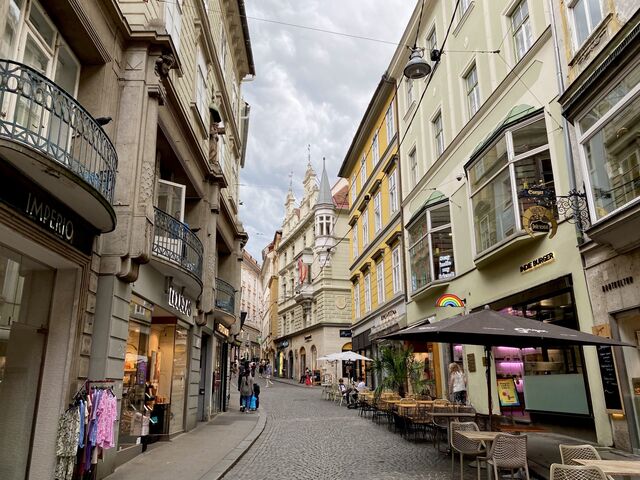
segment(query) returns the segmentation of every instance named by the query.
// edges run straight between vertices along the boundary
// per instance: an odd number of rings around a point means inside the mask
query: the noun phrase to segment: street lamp
[[[414,80],[420,79],[425,77],[431,73],[431,67],[427,61],[423,57],[423,49],[414,46],[411,50],[409,61],[404,68],[404,75],[408,78]]]

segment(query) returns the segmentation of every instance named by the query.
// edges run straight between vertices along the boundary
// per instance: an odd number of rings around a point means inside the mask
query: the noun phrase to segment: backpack
[[[255,385],[254,383],[253,390],[255,395],[258,396],[260,395],[260,386],[256,383]]]

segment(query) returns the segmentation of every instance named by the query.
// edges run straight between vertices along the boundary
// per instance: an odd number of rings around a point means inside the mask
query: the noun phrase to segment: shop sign
[[[186,316],[191,316],[192,310],[192,301],[179,292],[171,285],[168,292],[168,304],[173,308],[179,312]]]
[[[444,279],[451,278],[455,276],[455,272],[453,272],[451,268],[453,264],[452,260],[451,255],[440,255],[439,258],[439,279]]]
[[[352,336],[352,331],[348,329],[341,329],[339,332],[339,336],[342,338],[351,338]]]
[[[308,335],[304,337],[305,342],[310,342],[312,339],[312,335]]]
[[[84,253],[91,254],[93,239],[96,233],[95,229],[65,205],[60,202],[39,186],[25,178],[23,174],[5,164],[0,167],[0,200],[64,242],[77,248]]]
[[[280,349],[286,348],[290,345],[289,344],[288,340],[284,340],[278,344],[278,348],[282,348]]]
[[[510,407],[519,406],[520,403],[514,379],[512,378],[505,379],[497,379],[497,387],[500,406],[505,407]]]
[[[215,326],[215,330],[226,338],[229,336],[230,332],[230,330],[222,324],[220,323],[216,323]]]
[[[393,326],[398,323],[399,319],[399,315],[397,309],[391,309],[383,314],[379,317],[375,319],[374,323],[371,329],[371,333],[376,333],[384,330]]]
[[[520,273],[524,273],[528,272],[532,270],[548,264],[555,260],[555,256],[553,252],[550,252],[545,255],[539,257],[520,266]]]
[[[557,229],[557,222],[552,211],[540,205],[536,205],[527,209],[522,216],[522,225],[524,230],[533,237],[535,233],[541,232],[544,233],[549,233],[549,238],[553,238],[555,236]]]

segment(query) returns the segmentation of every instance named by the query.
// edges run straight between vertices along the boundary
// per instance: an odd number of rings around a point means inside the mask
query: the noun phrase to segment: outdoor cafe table
[[[574,461],[583,465],[600,467],[606,475],[640,476],[640,461],[603,460],[574,459]]]
[[[490,431],[457,431],[458,434],[461,435],[470,440],[477,441],[491,442],[495,440],[496,435],[500,434],[502,432]]]

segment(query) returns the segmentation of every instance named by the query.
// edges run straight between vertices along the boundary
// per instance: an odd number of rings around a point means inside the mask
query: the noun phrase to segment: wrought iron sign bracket
[[[556,195],[553,189],[545,185],[537,185],[534,187],[526,187],[518,192],[518,199],[526,199],[534,202],[536,206],[542,207],[550,212],[556,211],[559,217],[561,216],[570,223],[576,224],[580,232],[584,232],[590,224],[590,219],[588,206],[585,192],[578,191],[577,189],[572,189],[565,195]],[[541,220],[533,217],[530,221],[535,222]]]

